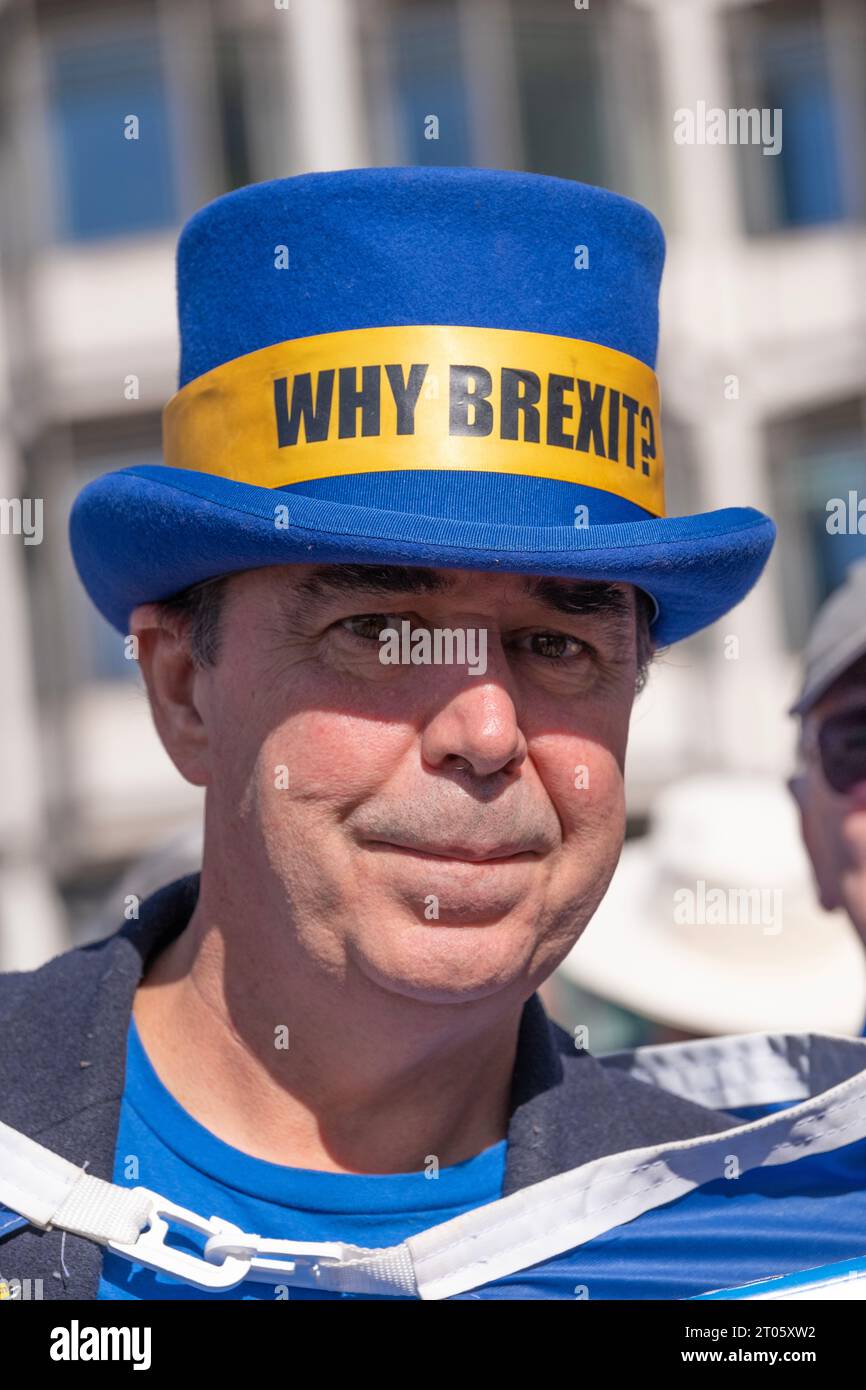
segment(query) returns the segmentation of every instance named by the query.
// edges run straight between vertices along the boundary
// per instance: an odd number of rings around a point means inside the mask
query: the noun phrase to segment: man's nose
[[[473,676],[464,672],[458,687],[429,720],[423,732],[422,752],[425,763],[431,767],[445,770],[463,763],[478,776],[486,776],[500,771],[515,772],[527,756],[527,743],[520,726],[514,700],[505,682],[490,671],[484,676]]]

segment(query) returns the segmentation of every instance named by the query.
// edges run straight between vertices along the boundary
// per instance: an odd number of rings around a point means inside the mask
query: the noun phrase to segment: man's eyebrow
[[[442,594],[452,590],[456,583],[437,570],[424,567],[394,565],[374,566],[362,564],[325,564],[314,568],[292,591],[295,599],[314,605],[335,596],[372,594],[378,596]],[[573,580],[525,575],[522,587],[525,596],[557,612],[569,615],[596,614],[625,619],[631,615],[631,606],[627,592],[609,581]]]
[[[585,580],[558,580],[545,577],[534,579],[527,577],[524,586],[525,595],[566,615],[600,614],[616,618],[631,617],[632,608],[628,592],[609,582]]]
[[[315,602],[345,594],[370,594],[388,596],[399,594],[422,594],[446,592],[453,586],[434,570],[426,568],[394,565],[376,566],[350,563],[318,566],[298,584],[293,592],[298,598]]]

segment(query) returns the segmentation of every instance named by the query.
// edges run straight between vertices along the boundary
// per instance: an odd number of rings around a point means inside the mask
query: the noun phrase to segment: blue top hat
[[[244,187],[205,206],[184,226],[177,251],[181,351],[179,388],[164,413],[164,465],[123,468],[88,483],[76,499],[70,521],[71,545],[80,576],[97,607],[118,630],[127,631],[131,608],[219,574],[292,561],[415,564],[610,580],[638,585],[655,599],[654,639],[669,644],[712,622],[740,601],[760,575],[776,534],[772,520],[750,507],[666,519],[655,360],[664,240],[659,224],[646,208],[606,190],[552,177],[492,169],[390,167],[311,174]]]

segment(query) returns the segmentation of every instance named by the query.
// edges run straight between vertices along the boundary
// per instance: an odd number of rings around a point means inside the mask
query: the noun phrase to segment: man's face
[[[825,778],[815,744],[814,735],[824,719],[832,715],[866,707],[866,663],[860,662],[839,680],[807,713],[804,719],[804,742],[809,750],[802,775],[793,784],[800,811],[804,840],[813,864],[821,903],[828,911],[843,906],[862,938],[866,942],[866,781],[857,782],[846,795],[834,791]]]
[[[194,696],[203,727],[195,748],[168,747],[183,775],[207,788],[207,835],[226,873],[276,922],[284,921],[305,954],[343,983],[361,974],[388,990],[433,1002],[464,1001],[511,988],[520,999],[551,973],[576,940],[603,895],[618,860],[624,834],[623,765],[637,671],[633,588],[461,570],[289,565],[243,572],[228,587],[219,662],[195,675]],[[486,672],[473,675],[466,664],[382,664],[379,633],[406,620],[416,628],[486,631]]]

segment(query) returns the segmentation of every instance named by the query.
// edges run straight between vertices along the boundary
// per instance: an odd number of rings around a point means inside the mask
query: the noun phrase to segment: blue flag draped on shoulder
[[[512,1220],[525,1256],[543,1245],[547,1228],[574,1232],[569,1247],[453,1297],[512,1299],[689,1299],[701,1297],[789,1297],[808,1289],[803,1296],[866,1297],[866,1041],[823,1035],[751,1034],[645,1048],[600,1057],[603,1064],[742,1119],[742,1126],[707,1137],[606,1158],[514,1196],[528,1208]],[[448,1224],[473,1221],[477,1211]],[[546,1187],[552,1201],[538,1200]]]
[[[655,1299],[817,1297],[863,1297],[866,1285],[866,1040],[821,1034],[747,1034],[645,1048],[598,1057],[603,1066],[622,1069],[648,1085],[689,1098],[730,1118],[731,1127],[711,1134],[620,1152],[553,1176],[381,1249],[271,1239],[177,1207],[160,1192],[103,1182],[6,1125],[0,1126],[0,1212],[14,1228],[22,1222],[74,1231],[152,1269],[162,1269],[212,1292],[234,1288],[246,1279],[328,1289],[351,1295],[446,1299]],[[164,1245],[166,1214],[206,1236],[204,1259]]]

